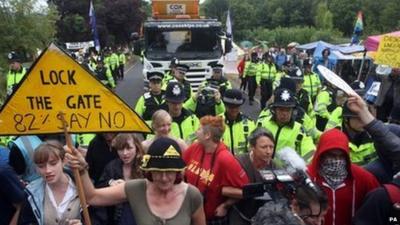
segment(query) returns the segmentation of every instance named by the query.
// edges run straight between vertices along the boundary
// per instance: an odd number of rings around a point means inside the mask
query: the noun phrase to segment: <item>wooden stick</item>
[[[73,169],[73,173],[76,185],[77,185],[78,193],[80,200],[81,207],[83,211],[84,223],[86,225],[91,225],[91,222],[88,210],[87,203],[85,195],[83,188],[83,185],[80,174],[78,169]],[[60,111],[57,117],[59,118],[62,123],[63,128],[66,141],[68,148],[71,149],[74,147],[72,141],[71,135],[68,132],[68,125],[64,117],[65,113],[61,112]],[[68,152],[71,154],[76,154],[73,152]]]

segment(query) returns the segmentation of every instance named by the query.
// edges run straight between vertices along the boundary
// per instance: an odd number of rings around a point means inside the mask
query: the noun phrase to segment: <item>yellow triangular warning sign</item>
[[[21,135],[32,134],[63,133],[62,123],[57,115],[61,112],[65,114],[65,118],[71,133],[100,132],[140,132],[149,133],[151,131],[147,124],[122,100],[74,60],[63,51],[52,43],[40,56],[20,83],[18,88],[7,101],[0,112],[0,135]]]

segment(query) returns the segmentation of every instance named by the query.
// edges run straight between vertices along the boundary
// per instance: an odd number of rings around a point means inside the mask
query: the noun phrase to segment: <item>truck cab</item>
[[[172,58],[177,58],[180,64],[188,65],[190,68],[186,75],[187,80],[191,82],[192,88],[196,91],[198,87],[211,73],[210,63],[221,62],[224,52],[221,41],[224,36],[221,23],[214,19],[208,19],[200,18],[198,14],[198,0],[178,0],[180,1],[152,0],[153,16],[146,21],[143,26],[143,38],[142,55],[144,67],[143,71],[144,79],[148,70],[158,70],[164,72],[169,71],[170,62]]]

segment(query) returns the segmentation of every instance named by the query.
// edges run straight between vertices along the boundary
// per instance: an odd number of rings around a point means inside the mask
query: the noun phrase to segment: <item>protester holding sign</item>
[[[95,189],[91,182],[86,169],[87,164],[81,154],[75,150],[76,155],[67,154],[70,166],[81,171],[83,184],[88,203],[92,205],[103,206],[118,204],[128,200],[132,211],[134,215],[141,215],[135,219],[138,225],[151,225],[158,224],[179,225],[184,224],[201,225],[205,225],[205,220],[201,194],[192,185],[182,182],[182,173],[185,168],[185,164],[181,157],[181,150],[178,145],[174,140],[167,138],[159,138],[153,142],[148,151],[148,154],[144,155],[141,168],[145,173],[145,179],[138,179],[129,181],[124,184],[120,184],[110,187],[99,189]]]

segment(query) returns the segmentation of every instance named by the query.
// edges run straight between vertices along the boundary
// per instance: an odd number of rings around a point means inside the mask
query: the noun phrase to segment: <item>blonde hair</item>
[[[168,118],[171,122],[172,120],[172,118],[168,112],[162,109],[155,111],[152,116],[152,127],[153,129],[163,122],[167,120]]]

